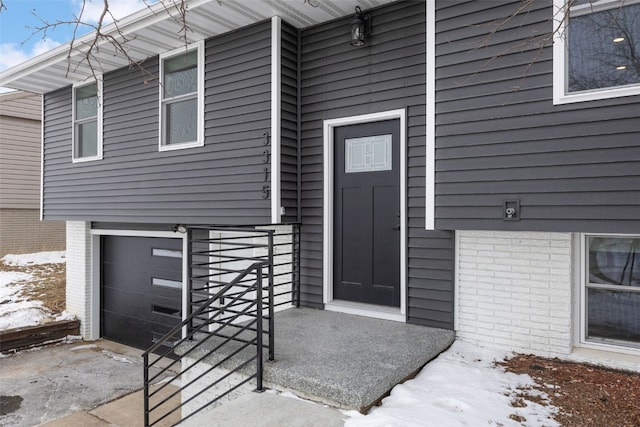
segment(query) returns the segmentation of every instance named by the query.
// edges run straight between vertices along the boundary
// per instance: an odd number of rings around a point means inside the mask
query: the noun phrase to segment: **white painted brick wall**
[[[457,292],[457,335],[461,340],[484,346],[529,353],[550,357],[571,354],[572,344],[572,240],[570,233],[467,231],[458,231]]]
[[[90,223],[78,221],[67,221],[66,226],[66,240],[67,244],[66,261],[67,265],[66,278],[67,282],[66,291],[66,310],[71,313],[77,316],[80,321],[80,332],[84,339],[92,339],[97,337],[91,337],[92,323],[91,258],[92,257],[91,246]]]

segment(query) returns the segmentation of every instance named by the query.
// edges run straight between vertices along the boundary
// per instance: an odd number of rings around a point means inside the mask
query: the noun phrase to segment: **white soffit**
[[[356,4],[364,10],[389,3],[393,0],[187,0],[188,44],[278,16],[299,29],[353,14]],[[92,41],[93,33],[77,38],[70,58],[68,58],[70,44],[65,44],[0,73],[0,86],[37,93],[45,93],[92,77],[91,67],[83,59],[83,44]],[[186,45],[180,33],[181,25],[176,19],[177,12],[170,7],[165,9],[162,4],[158,3],[117,21],[120,32],[129,39],[124,45],[130,58],[139,61]],[[105,73],[128,65],[128,61],[109,44],[103,42],[95,52],[94,68],[97,74]],[[104,27],[104,33],[120,38],[114,23]]]

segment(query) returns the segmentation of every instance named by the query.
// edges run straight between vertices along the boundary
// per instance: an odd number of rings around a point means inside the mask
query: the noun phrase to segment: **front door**
[[[333,299],[396,307],[400,307],[400,197],[399,120],[388,120],[376,122],[338,127],[334,130],[334,258]]]

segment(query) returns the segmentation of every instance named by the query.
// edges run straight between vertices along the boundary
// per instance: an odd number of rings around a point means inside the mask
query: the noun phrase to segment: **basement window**
[[[556,21],[554,47],[554,103],[557,104],[627,96],[640,94],[640,0],[554,0],[554,21]],[[566,6],[570,6],[567,16]]]
[[[640,236],[614,236],[592,235],[586,237],[586,267],[584,288],[585,308],[584,312],[585,328],[585,341],[596,343],[640,348]]]
[[[73,118],[72,138],[73,144],[73,153],[72,158],[74,162],[97,160],[102,158],[102,81],[100,80],[89,83],[78,84],[73,86],[72,114]]]
[[[160,151],[179,149],[200,146],[204,146],[204,69],[204,44],[202,42],[174,50],[160,56],[160,74],[161,78],[160,87]]]

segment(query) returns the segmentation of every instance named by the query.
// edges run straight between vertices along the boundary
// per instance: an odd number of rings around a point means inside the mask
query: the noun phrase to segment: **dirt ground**
[[[22,295],[30,299],[34,299],[42,301],[43,305],[50,310],[53,318],[65,310],[66,300],[65,292],[66,280],[66,264],[62,263],[20,266],[9,266],[0,261],[0,271],[14,271],[28,273],[32,275],[33,279],[25,282],[25,286]]]
[[[530,375],[538,385],[534,389],[548,394],[550,404],[560,409],[554,418],[563,427],[640,427],[640,374],[603,368],[579,363],[566,362],[558,359],[547,359],[531,355],[518,355],[508,360],[498,364],[510,372]],[[524,399],[544,404],[537,393],[525,389],[511,404],[515,407],[525,405]]]

